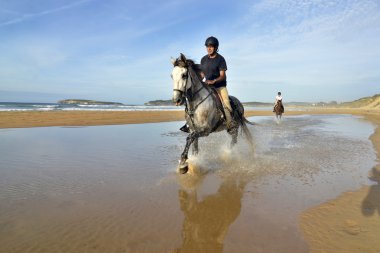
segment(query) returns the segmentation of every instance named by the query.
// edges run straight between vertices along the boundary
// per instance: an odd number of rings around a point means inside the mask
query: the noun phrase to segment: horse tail
[[[246,123],[253,125],[255,125],[255,124],[249,121],[243,116],[242,119],[241,123],[242,133],[244,133],[245,136],[252,150],[252,153],[254,150],[254,144],[252,135],[248,128]]]
[[[248,121],[243,115],[242,120],[243,122],[251,125],[256,125],[256,123]]]

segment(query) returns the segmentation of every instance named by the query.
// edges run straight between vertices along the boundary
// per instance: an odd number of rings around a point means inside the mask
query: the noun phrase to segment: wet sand
[[[344,193],[336,199],[310,209],[306,211],[301,215],[300,224],[307,240],[310,244],[310,252],[314,253],[325,252],[347,253],[366,252],[371,252],[375,253],[380,252],[380,242],[379,238],[380,232],[380,119],[379,115],[368,114],[364,117],[376,126],[375,131],[370,138],[377,153],[377,164],[369,171],[368,176],[371,181],[371,185],[364,187],[358,191]]]
[[[180,121],[184,120],[184,111],[128,111],[124,112],[112,111],[109,112],[99,111],[35,111],[33,112],[0,112],[0,128],[19,128],[32,127],[55,126],[83,126],[106,125],[132,124],[165,122],[176,121]],[[350,109],[301,109],[293,108],[293,110],[287,110],[284,116],[289,116],[309,114],[313,115],[330,114],[351,114],[356,115],[375,114],[380,115],[380,110]],[[270,111],[246,111],[245,115],[246,117],[255,116],[270,116],[274,114]]]
[[[348,212],[347,216],[342,212],[324,227],[325,216],[334,214],[335,210],[324,212],[317,211],[310,213],[311,208],[338,197],[343,192],[358,189],[374,181],[367,179],[368,171],[374,166],[376,157],[372,146],[368,139],[371,128],[367,122],[350,116],[328,115],[336,110],[318,110],[305,114],[320,114],[312,116],[285,117],[281,124],[276,124],[271,117],[254,117],[249,119],[260,124],[250,128],[257,144],[255,157],[249,154],[243,141],[232,154],[223,149],[215,150],[226,145],[223,134],[216,134],[200,142],[200,148],[206,152],[191,161],[200,172],[192,175],[180,176],[175,174],[176,165],[185,140],[185,135],[177,131],[182,122],[70,128],[65,127],[10,129],[1,129],[0,194],[0,252],[284,252],[318,252],[347,252],[344,247],[353,241],[351,235],[357,233],[359,224],[362,237],[354,240],[360,246],[370,245],[376,248],[376,211],[379,207],[377,184],[353,193],[348,201],[337,202],[332,205]],[[343,110],[347,113],[363,115],[378,125],[378,114],[361,110]],[[351,231],[348,237],[340,236],[330,240],[331,227]],[[371,138],[378,151],[378,128]],[[100,114],[94,113],[93,124],[102,124]],[[357,217],[372,218],[370,222],[361,224]],[[360,207],[364,199],[370,199],[366,201],[365,210]],[[271,112],[246,112],[265,115]],[[320,244],[331,245],[320,250]],[[131,113],[115,113],[121,117]],[[361,252],[377,252],[370,248]],[[109,117],[109,124],[117,124]],[[164,119],[156,114],[159,121]],[[91,121],[81,121],[87,124]],[[340,243],[334,244],[335,239]]]
[[[0,112],[0,128],[18,128],[33,127],[56,126],[84,126],[107,125],[131,124],[165,122],[183,120],[184,116],[184,111],[128,111],[124,112],[112,111],[107,112],[101,111],[34,111],[32,112]]]

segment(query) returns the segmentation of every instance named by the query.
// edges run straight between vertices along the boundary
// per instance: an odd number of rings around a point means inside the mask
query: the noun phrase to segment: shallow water
[[[182,122],[133,125],[82,127],[56,127],[0,130],[0,252],[308,252],[308,247],[298,228],[298,215],[307,208],[336,197],[344,191],[357,189],[364,184],[370,184],[366,174],[374,166],[376,157],[371,143],[368,139],[374,129],[371,124],[359,118],[340,115],[328,116],[307,116],[285,117],[279,125],[270,117],[250,117],[258,125],[249,127],[254,136],[256,148],[253,154],[243,139],[239,139],[239,144],[230,151],[227,135],[221,132],[200,140],[200,154],[189,159],[199,173],[178,176],[175,172],[178,160],[184,146],[186,136],[177,130]]]

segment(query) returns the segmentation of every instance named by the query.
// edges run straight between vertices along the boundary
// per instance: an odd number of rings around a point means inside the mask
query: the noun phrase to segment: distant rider
[[[282,98],[283,100],[281,93],[282,92],[278,92],[278,93],[275,99],[276,99],[273,110],[274,113],[275,111],[276,106],[280,100],[281,104],[282,102]],[[283,104],[282,106],[282,111],[284,111]]]

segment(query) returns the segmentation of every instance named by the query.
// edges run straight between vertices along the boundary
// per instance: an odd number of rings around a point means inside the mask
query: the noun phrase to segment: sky
[[[75,98],[122,102],[126,104],[142,104],[150,100],[171,99],[173,85],[170,75],[173,67],[169,58],[177,58],[181,52],[198,63],[206,52],[204,41],[210,35],[217,37],[220,42],[219,53],[225,57],[227,64],[227,80],[229,93],[244,102],[253,101],[273,101],[277,92],[281,91],[285,101],[326,102],[333,101],[344,102],[380,93],[380,0],[309,0],[215,1],[181,0],[166,1],[156,0],[145,1],[111,0],[0,0],[0,101],[35,102],[54,102],[61,99]]]

